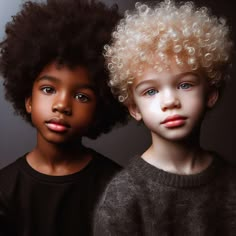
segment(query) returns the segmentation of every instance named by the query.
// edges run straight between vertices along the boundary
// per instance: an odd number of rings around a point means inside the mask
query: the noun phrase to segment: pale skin
[[[81,170],[91,161],[91,156],[87,149],[81,144],[81,138],[93,121],[96,108],[97,99],[91,82],[88,75],[88,71],[84,67],[78,66],[72,69],[65,66],[58,67],[56,63],[51,63],[44,68],[35,80],[32,90],[32,95],[24,101],[27,112],[31,114],[32,121],[37,131],[37,143],[35,148],[27,155],[26,160],[32,168],[41,173],[49,175],[60,176],[72,174]]]
[[[188,68],[180,68],[172,63],[169,70],[159,73],[150,67],[146,67],[144,73],[140,76],[135,78],[130,90],[132,97],[132,102],[129,102],[127,106],[131,115],[138,121],[142,120],[150,131],[152,139],[152,144],[141,156],[144,160],[162,170],[177,174],[195,174],[201,172],[209,166],[212,160],[212,155],[200,147],[199,140],[200,126],[206,111],[214,106],[218,98],[218,90],[210,86],[206,78],[200,73],[190,71]]]

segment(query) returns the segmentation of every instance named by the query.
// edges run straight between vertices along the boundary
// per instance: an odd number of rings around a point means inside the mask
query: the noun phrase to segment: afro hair
[[[111,33],[120,17],[116,5],[109,8],[102,3],[97,3],[93,2],[89,3],[81,0],[48,0],[42,3],[30,2],[24,3],[20,12],[12,17],[12,21],[6,24],[6,35],[0,46],[1,51],[0,60],[0,68],[4,81],[5,93],[6,99],[10,101],[15,109],[15,113],[20,115],[27,121],[31,123],[31,118],[25,109],[25,99],[31,95],[33,84],[37,76],[46,65],[53,61],[72,68],[78,65],[86,66],[94,83],[98,102],[95,121],[89,132],[88,137],[95,138],[101,134],[110,131],[113,126],[117,123],[125,123],[128,117],[126,109],[115,100],[107,85],[108,77],[108,72],[104,64],[104,58],[102,54],[103,48],[105,44],[109,43],[111,37]]]

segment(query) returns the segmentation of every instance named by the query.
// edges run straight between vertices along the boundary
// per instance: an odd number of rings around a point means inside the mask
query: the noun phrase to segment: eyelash
[[[188,82],[184,82],[180,84],[179,84],[177,88],[180,89],[187,90],[191,88],[192,86],[193,88],[193,84],[192,84]],[[154,89],[149,89],[143,93],[145,94],[143,95],[152,96],[153,96],[159,92],[158,90]]]
[[[192,86],[193,88],[193,84],[192,84],[188,82],[185,82],[181,83],[179,86],[178,84],[178,89],[181,89],[186,90],[191,88]],[[185,87],[187,84],[187,88]]]
[[[153,96],[158,93],[158,91],[154,89],[149,89],[143,94],[149,96]],[[154,92],[154,93],[153,94],[153,92]]]
[[[89,100],[89,97],[81,93],[77,93],[74,97],[75,97],[75,99],[85,103],[86,102],[90,101]],[[55,89],[49,86],[44,86],[46,87],[42,87],[41,90],[42,92],[43,90],[43,93],[47,94],[51,94],[55,93]]]
[[[53,88],[49,86],[44,86],[46,87],[42,87],[41,90],[44,92],[42,93],[49,94],[55,93],[55,92],[54,88]],[[51,91],[46,91],[49,90]]]
[[[89,97],[81,93],[77,93],[75,96],[76,99],[81,101],[82,102],[86,103],[87,102],[89,101]]]

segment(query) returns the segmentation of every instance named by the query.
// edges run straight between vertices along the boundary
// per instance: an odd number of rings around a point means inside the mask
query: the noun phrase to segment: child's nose
[[[57,112],[62,113],[66,115],[70,115],[72,114],[72,110],[70,102],[70,98],[69,100],[68,95],[64,94],[64,95],[57,96],[55,99],[54,103],[52,107],[52,111],[55,112]]]
[[[165,110],[180,108],[181,106],[180,99],[179,101],[178,95],[173,92],[169,91],[167,92],[163,95],[161,103],[161,107],[162,111],[167,111]]]

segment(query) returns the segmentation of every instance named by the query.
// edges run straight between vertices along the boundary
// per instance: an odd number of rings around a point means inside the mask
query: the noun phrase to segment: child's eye
[[[186,83],[181,83],[178,87],[178,89],[184,89],[185,90],[191,88],[193,85],[189,83],[188,83],[184,82]]]
[[[46,94],[51,94],[55,92],[55,91],[52,87],[46,86],[40,89]]]
[[[158,91],[154,89],[150,89],[146,91],[145,94],[145,95],[152,96],[154,96],[157,92],[158,94]]]
[[[79,93],[75,95],[75,97],[76,99],[82,101],[80,102],[84,102],[84,103],[89,101],[89,97],[81,93]]]

